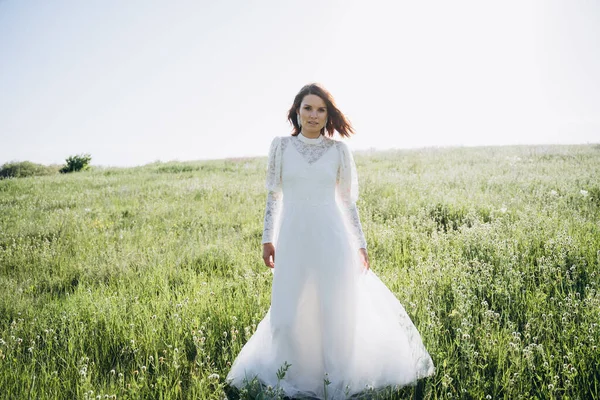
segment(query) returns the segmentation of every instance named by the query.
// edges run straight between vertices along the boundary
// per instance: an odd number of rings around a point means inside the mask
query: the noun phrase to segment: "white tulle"
[[[269,156],[267,179],[268,196],[263,242],[274,241],[276,252],[271,307],[234,362],[227,378],[231,385],[241,388],[255,378],[262,384],[280,388],[288,397],[306,396],[315,398],[344,399],[368,389],[407,385],[434,373],[434,366],[417,330],[401,304],[372,271],[365,271],[361,264],[358,248],[367,247],[356,208],[358,188],[355,164],[350,151],[344,143],[323,137],[311,139],[300,136],[274,139]],[[286,364],[290,365],[283,380],[278,379],[277,371]]]

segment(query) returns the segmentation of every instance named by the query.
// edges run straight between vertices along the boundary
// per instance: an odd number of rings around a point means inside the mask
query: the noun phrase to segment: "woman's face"
[[[323,99],[316,95],[312,94],[308,94],[303,98],[298,111],[301,124],[301,128],[302,132],[316,134],[320,132],[325,125],[327,118],[327,109],[326,104]]]

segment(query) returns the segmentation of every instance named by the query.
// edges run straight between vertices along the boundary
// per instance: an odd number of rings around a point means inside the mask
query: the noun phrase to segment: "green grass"
[[[269,308],[271,273],[262,263],[260,246],[265,198],[265,158],[181,163],[157,163],[129,169],[98,169],[82,173],[0,180],[0,397],[10,399],[80,399],[113,396],[120,399],[223,399],[224,379],[231,363]],[[388,397],[463,398],[600,399],[600,295],[599,291],[600,235],[600,145],[437,149],[356,154],[361,188],[359,208],[369,247],[372,268],[403,303],[420,332],[437,368],[435,377]]]

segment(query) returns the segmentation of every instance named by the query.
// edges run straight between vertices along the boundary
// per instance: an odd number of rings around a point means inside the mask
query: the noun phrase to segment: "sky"
[[[418,1],[289,0],[190,1],[118,0],[87,1],[71,0],[0,0],[0,163],[26,160],[44,164],[60,164],[70,155],[90,153],[93,165],[131,166],[160,161],[266,156],[272,137],[290,135],[291,127],[285,118],[295,96],[305,83],[320,82],[333,94],[340,109],[349,117],[357,133],[347,142],[352,150],[487,145],[600,143],[600,2],[592,0]]]

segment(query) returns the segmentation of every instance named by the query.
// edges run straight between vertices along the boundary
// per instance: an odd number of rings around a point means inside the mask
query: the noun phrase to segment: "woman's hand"
[[[369,259],[367,251],[365,248],[360,248],[359,251],[361,258],[362,263],[366,270],[370,269]]]
[[[263,246],[263,259],[266,266],[270,268],[274,268],[275,264],[274,265],[275,259],[275,248],[273,244],[271,243],[264,243]]]

